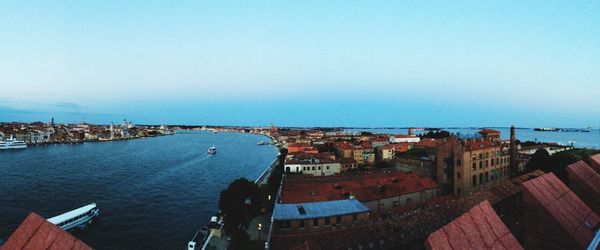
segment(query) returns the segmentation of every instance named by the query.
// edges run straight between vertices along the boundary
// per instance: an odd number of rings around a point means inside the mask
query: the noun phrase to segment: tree
[[[384,168],[390,168],[394,166],[390,163],[391,162],[385,161],[379,160],[381,161],[375,161],[374,163],[374,167],[377,168],[381,169]]]
[[[240,178],[232,182],[227,189],[221,191],[219,206],[222,212],[224,221],[224,227],[230,234],[235,235],[247,228],[250,220],[259,214],[262,201],[262,197],[260,189],[253,183],[244,178]]]
[[[441,139],[450,137],[451,135],[448,131],[442,130],[438,130],[440,131],[429,131],[426,133],[420,136],[422,138],[426,138]]]
[[[546,172],[549,172],[551,167],[550,164],[550,156],[547,150],[543,149],[538,149],[532,156],[531,160],[527,163],[526,167],[527,171],[533,171],[539,169],[540,169]]]

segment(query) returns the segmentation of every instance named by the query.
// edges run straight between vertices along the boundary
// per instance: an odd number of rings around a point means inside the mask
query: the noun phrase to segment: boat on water
[[[258,141],[258,145],[268,145],[269,143],[264,141],[260,141],[259,143]]]
[[[27,144],[23,141],[21,141],[14,139],[11,135],[11,138],[7,139],[5,140],[7,141],[0,141],[0,150],[5,149],[20,149],[27,148]]]
[[[99,209],[94,202],[91,204],[87,205],[54,217],[53,217],[46,220],[50,222],[64,230],[69,230],[78,227],[82,228],[91,223],[99,214]]]
[[[207,153],[211,155],[212,155],[216,154],[217,150],[217,149],[214,145],[209,148]]]

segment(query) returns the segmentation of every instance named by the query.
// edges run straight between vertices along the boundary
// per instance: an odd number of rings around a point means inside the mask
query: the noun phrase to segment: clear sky
[[[0,121],[47,121],[52,117],[61,122],[86,121],[96,123],[120,122],[124,118],[140,123],[254,125],[315,126],[510,126],[548,126],[583,127],[600,125],[600,1],[217,1],[75,1],[1,1],[0,11]]]

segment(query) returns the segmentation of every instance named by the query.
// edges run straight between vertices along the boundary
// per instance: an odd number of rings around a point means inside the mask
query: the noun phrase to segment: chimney
[[[510,170],[513,175],[519,174],[518,173],[516,158],[517,156],[516,137],[515,128],[513,124],[511,127],[510,134]]]

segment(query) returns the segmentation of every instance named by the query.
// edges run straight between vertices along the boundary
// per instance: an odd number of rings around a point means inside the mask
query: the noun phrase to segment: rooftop
[[[332,176],[316,176],[294,175],[287,175],[282,187],[281,198],[282,203],[296,203],[326,201],[346,199],[352,194],[360,201],[370,201],[437,188],[438,186],[431,178],[419,176],[416,174],[399,171],[385,170],[387,171],[378,170],[367,172],[353,172],[343,173]]]
[[[594,237],[594,229],[600,225],[600,217],[596,214],[578,197],[551,172],[542,176],[523,183],[524,193],[524,201],[527,196],[531,196],[539,208],[540,208],[548,214],[550,219],[563,229],[569,236],[583,248],[587,247]]]
[[[524,249],[510,232],[506,226],[500,219],[488,201],[483,201],[456,219],[430,235],[426,240],[425,245],[427,249]]]
[[[2,250],[31,249],[54,249],[67,250],[92,249],[92,248],[65,231],[54,225],[38,215],[34,213],[30,213],[20,226],[19,226],[2,247]]]
[[[365,212],[369,212],[368,208],[358,201],[354,199],[346,199],[342,200],[319,202],[288,204],[275,204],[273,215],[273,220],[283,220],[306,219],[329,217],[343,215],[360,213]]]
[[[588,164],[581,160],[572,164],[567,167],[569,174],[569,178],[577,180],[581,184],[585,186],[591,193],[595,194],[598,199],[600,199],[600,175],[591,168]]]

